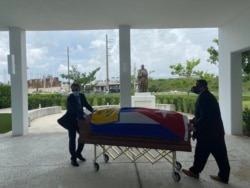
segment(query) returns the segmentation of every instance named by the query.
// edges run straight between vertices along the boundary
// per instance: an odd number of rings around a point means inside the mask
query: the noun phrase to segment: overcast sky
[[[88,31],[26,31],[26,38],[27,60],[27,78],[32,79],[41,78],[47,75],[51,75],[59,78],[61,73],[67,73],[68,68],[67,47],[69,47],[69,61],[70,65],[77,65],[79,71],[89,73],[99,67],[102,69],[96,74],[98,80],[106,80],[106,35],[108,35],[109,55],[109,79],[119,78],[119,49],[118,30],[93,30]],[[216,47],[212,40],[218,37],[218,30],[214,28],[204,29],[166,29],[144,30],[131,30],[131,74],[143,64],[153,78],[168,78],[173,77],[169,66],[178,63],[186,64],[186,60],[200,59],[202,63],[195,69],[204,71],[218,75],[218,67],[207,62],[209,56],[207,49],[211,46]],[[0,32],[0,82],[6,83],[10,80],[7,69],[7,54],[9,54],[9,39],[8,32]]]

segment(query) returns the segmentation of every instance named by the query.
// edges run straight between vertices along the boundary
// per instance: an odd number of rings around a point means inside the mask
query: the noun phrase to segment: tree
[[[243,77],[247,77],[250,78],[250,50],[247,51],[243,52],[242,53],[242,71]],[[218,50],[216,50],[212,45],[211,47],[207,49],[207,51],[210,55],[208,60],[207,61],[211,63],[212,64],[213,64],[217,65],[219,62],[219,54]],[[219,40],[218,39],[214,39],[213,41],[215,44],[216,42],[217,48],[219,44]]]
[[[213,64],[217,65],[219,61],[219,55],[218,50],[216,50],[212,45],[211,47],[207,49],[207,51],[210,55],[208,60],[207,61],[211,63],[212,64]],[[217,46],[218,48],[219,43],[218,39],[214,39],[213,41]]]
[[[180,63],[179,63],[175,65],[170,65],[169,67],[174,70],[170,73],[173,75],[176,75],[187,78],[191,78],[195,76],[197,76],[197,71],[194,71],[194,69],[198,64],[199,66],[200,60],[201,59],[194,60],[194,59],[190,61],[188,60],[186,60],[186,67],[185,67]]]
[[[194,82],[194,77],[197,77],[199,72],[200,73],[202,72],[196,71],[193,69],[200,63],[200,59],[195,60],[194,58],[193,60],[189,61],[190,60],[186,60],[186,66],[184,66],[180,63],[179,63],[175,65],[170,65],[169,67],[174,70],[170,73],[173,75],[177,75],[184,78],[184,79],[181,80],[184,87],[185,85],[186,89],[185,89],[189,95],[190,89],[190,82]]]
[[[86,73],[82,73],[79,71],[78,70],[77,65],[72,65],[70,71],[69,69],[69,74],[61,74],[60,76],[63,78],[68,79],[74,82],[76,82],[82,86],[83,87],[87,85],[85,84],[89,84],[92,86],[88,87],[89,89],[93,88],[94,85],[90,83],[96,79],[95,75],[100,69],[100,67],[96,68],[95,70],[91,72],[87,75]]]
[[[176,65],[170,65],[170,68],[174,70],[174,71],[171,72],[172,75],[178,75],[185,78],[182,82],[186,86],[187,90],[188,94],[189,92],[190,83],[194,83],[195,79],[195,78],[204,79],[208,81],[209,82],[211,82],[215,80],[215,75],[211,73],[209,73],[202,71],[198,70],[194,70],[197,65],[199,65],[200,61],[200,59],[194,60],[194,59],[190,61],[187,60],[186,63],[186,67],[185,67],[181,64],[180,63]]]
[[[245,74],[250,75],[250,50],[248,51],[246,51],[242,53],[242,64],[243,74]]]

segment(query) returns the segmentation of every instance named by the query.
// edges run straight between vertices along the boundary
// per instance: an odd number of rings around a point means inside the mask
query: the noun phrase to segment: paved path
[[[5,109],[0,109],[0,113],[11,113],[11,108],[3,108]]]

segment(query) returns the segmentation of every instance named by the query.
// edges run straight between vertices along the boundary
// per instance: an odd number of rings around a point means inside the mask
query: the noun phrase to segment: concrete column
[[[242,124],[242,70],[241,72],[242,67],[241,63],[242,61],[241,52],[234,52],[236,53],[231,53],[231,97],[231,134],[236,135],[242,135],[243,131]]]
[[[242,99],[241,64],[241,53],[250,49],[250,39],[249,35],[250,31],[250,24],[248,20],[250,16],[250,8],[245,8],[248,9],[236,15],[226,22],[219,27],[219,93],[219,97],[222,115],[226,132],[230,134],[238,135],[238,134],[242,135]]]
[[[221,110],[222,118],[224,123],[225,131],[228,134],[238,135],[242,135],[242,92],[241,69],[241,53],[237,52],[224,54],[225,51],[222,51],[223,58],[220,58],[219,69],[219,101]]]
[[[20,28],[12,27],[10,29],[9,27],[9,32],[10,54],[14,55],[15,63],[15,74],[11,74],[10,76],[11,80],[11,92],[12,124],[12,132],[13,136],[20,136],[24,135],[28,133],[28,108],[27,85],[27,75],[26,52],[26,34],[24,30]]]
[[[119,29],[119,40],[120,60],[120,106],[122,107],[130,107],[131,105],[131,63],[130,44],[130,26],[120,26]]]

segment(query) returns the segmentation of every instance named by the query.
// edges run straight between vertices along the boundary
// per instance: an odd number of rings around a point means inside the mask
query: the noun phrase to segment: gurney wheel
[[[95,162],[94,165],[94,169],[95,171],[99,171],[99,164]]]
[[[176,161],[175,166],[175,167],[177,170],[181,170],[182,166],[180,162]]]
[[[105,162],[107,163],[109,160],[109,156],[106,154],[104,154],[103,157]]]
[[[181,178],[179,173],[175,172],[172,172],[172,178],[175,179],[173,180],[177,182],[180,181]]]

